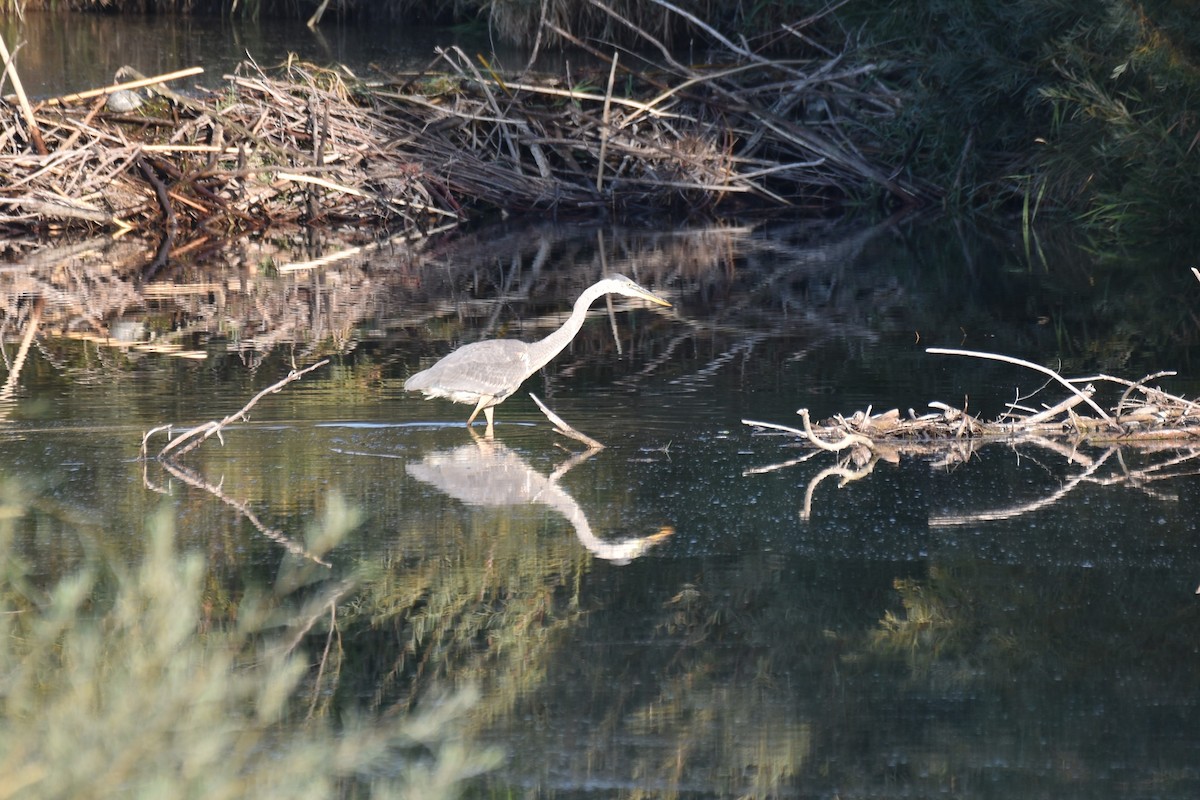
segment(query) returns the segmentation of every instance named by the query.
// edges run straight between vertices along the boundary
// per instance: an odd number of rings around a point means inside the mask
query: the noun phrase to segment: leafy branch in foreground
[[[172,519],[164,511],[148,527],[149,546],[143,562],[127,574],[116,566],[116,587],[108,603],[92,568],[67,577],[44,594],[32,589],[11,557],[15,514],[0,515],[0,564],[8,564],[0,579],[0,731],[0,798],[31,794],[47,799],[128,796],[297,798],[343,796],[444,798],[455,796],[463,781],[495,765],[495,754],[476,750],[456,738],[454,722],[473,701],[468,692],[414,717],[339,720],[338,730],[322,717],[292,718],[295,698],[308,669],[291,647],[274,647],[254,631],[256,615],[245,602],[239,625],[201,632],[204,565],[199,555],[182,555],[175,550]]]

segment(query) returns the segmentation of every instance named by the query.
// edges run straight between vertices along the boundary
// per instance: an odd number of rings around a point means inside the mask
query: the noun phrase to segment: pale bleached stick
[[[836,452],[851,446],[860,445],[872,450],[876,444],[867,437],[858,434],[842,431],[842,438],[835,442],[827,442],[819,438],[812,429],[808,408],[803,408],[796,411],[802,419],[806,436],[813,444],[821,449]]]
[[[3,62],[4,70],[12,81],[22,113],[29,128],[29,134],[32,139],[39,154],[44,156],[48,154],[45,144],[37,124],[36,119],[25,92],[14,62],[1,36],[0,38],[0,58]]]
[[[1071,393],[1082,398],[1103,419],[1111,425],[1116,425],[1111,417],[1095,402],[1082,391],[1078,389],[1056,372],[1039,364],[1010,356],[976,351],[946,348],[927,348],[926,353],[937,354],[963,356],[999,361],[1025,367],[1042,373],[1052,378],[1068,389]]]
[[[312,184],[338,192],[366,199],[377,200],[379,198],[360,190],[317,177],[289,172],[277,172],[275,178],[292,182]],[[416,208],[417,210],[454,218],[454,213],[423,204],[396,200],[387,200],[387,202],[400,207]]]
[[[192,67],[152,77],[111,85],[107,87],[89,90],[46,100],[44,104],[51,106],[71,102],[75,102],[113,93],[126,89],[134,89],[166,82],[204,73],[203,67]]]
[[[233,422],[243,418],[256,403],[266,395],[278,392],[289,383],[316,369],[329,363],[329,359],[324,359],[301,370],[291,372],[283,379],[259,392],[238,411],[226,417],[219,422],[209,422],[191,429],[173,439],[156,456],[161,460],[169,455],[182,456]],[[189,442],[183,447],[184,442]],[[178,448],[178,452],[173,452]]]
[[[600,135],[600,142],[596,181],[596,191],[602,191],[605,160],[608,145],[611,103],[618,62],[618,52],[614,51],[602,112]]]
[[[604,445],[572,427],[551,410],[534,394],[530,393],[531,397],[543,413],[555,427],[555,431],[563,435],[581,442],[590,448],[595,450],[604,449]]]
[[[808,434],[804,431],[796,428],[775,423],[745,419],[741,419],[742,424],[757,427],[782,431],[796,435],[803,438],[807,438]]]
[[[1028,425],[1037,424],[1051,419],[1094,395],[1094,389],[1085,389],[1083,393],[1072,396],[1051,407],[1020,420],[1016,425]]]

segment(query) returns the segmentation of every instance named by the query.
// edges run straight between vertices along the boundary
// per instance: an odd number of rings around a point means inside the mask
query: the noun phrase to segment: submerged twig
[[[247,503],[231,497],[224,492],[221,486],[212,484],[196,473],[168,459],[159,460],[163,468],[174,477],[190,486],[203,490],[235,510],[265,537],[281,545],[289,552],[329,569],[333,564],[310,552],[302,545],[294,541],[281,531],[268,526],[260,520]]]
[[[204,441],[214,435],[218,435],[223,428],[236,421],[245,419],[250,409],[266,395],[278,392],[288,384],[299,379],[308,373],[330,362],[328,358],[303,369],[289,373],[286,377],[259,392],[239,410],[219,421],[211,421],[191,429],[173,439],[158,453],[157,458],[161,460],[170,457],[179,457],[189,452]],[[146,441],[152,433],[163,430],[165,426],[160,426],[148,432],[143,438],[143,452],[145,449]]]

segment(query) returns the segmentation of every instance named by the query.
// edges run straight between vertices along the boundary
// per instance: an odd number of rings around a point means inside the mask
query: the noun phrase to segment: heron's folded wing
[[[527,343],[515,340],[490,340],[466,345],[451,353],[428,369],[414,375],[405,382],[405,390],[437,391],[441,393],[468,393],[502,398],[514,392],[530,373],[530,363]]]

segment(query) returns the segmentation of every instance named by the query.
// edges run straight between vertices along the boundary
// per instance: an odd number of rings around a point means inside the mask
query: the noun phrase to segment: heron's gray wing
[[[407,390],[436,390],[446,393],[467,393],[491,396],[501,399],[515,391],[530,373],[530,362],[527,343],[516,340],[490,340],[466,345],[451,353],[429,368],[409,378],[404,385]]]

